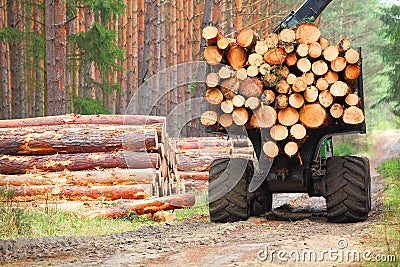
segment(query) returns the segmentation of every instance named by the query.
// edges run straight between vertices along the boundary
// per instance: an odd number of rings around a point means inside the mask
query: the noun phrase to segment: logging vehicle
[[[218,222],[228,222],[245,220],[251,216],[257,216],[272,210],[272,193],[306,193],[310,196],[324,197],[326,201],[328,221],[338,223],[354,222],[366,220],[371,207],[369,161],[366,157],[352,156],[333,156],[332,135],[343,134],[366,133],[365,118],[355,123],[332,123],[328,125],[319,125],[311,130],[307,129],[307,137],[302,144],[296,156],[289,157],[283,153],[276,153],[273,148],[273,158],[266,157],[265,153],[268,148],[264,137],[271,133],[268,127],[248,128],[244,130],[253,145],[258,160],[254,161],[241,158],[228,158],[216,159],[211,163],[209,171],[209,205],[211,221]],[[290,13],[281,21],[273,31],[277,34],[288,28],[297,28],[300,24],[317,18],[332,0],[306,0],[297,10]],[[357,107],[364,114],[362,69],[361,62],[361,48],[358,48],[359,58],[357,65],[360,72],[352,82],[358,84],[352,94],[356,99]],[[229,131],[208,127],[209,132],[221,134],[223,130],[231,137]],[[321,104],[302,105],[311,108]],[[328,117],[334,114],[332,108]],[[311,116],[318,116],[317,112]],[[331,91],[333,95],[333,84]]]

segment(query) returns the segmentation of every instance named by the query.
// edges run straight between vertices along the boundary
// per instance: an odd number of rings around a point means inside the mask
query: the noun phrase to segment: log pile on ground
[[[315,129],[340,124],[356,125],[364,122],[364,114],[358,94],[358,78],[361,73],[359,52],[351,47],[348,39],[341,40],[337,44],[333,44],[327,39],[322,37],[319,29],[315,24],[303,23],[295,29],[283,29],[279,34],[271,33],[262,40],[254,31],[246,28],[237,33],[236,38],[226,42],[221,32],[214,26],[204,27],[202,35],[208,45],[205,50],[204,58],[212,68],[206,79],[207,90],[205,95],[210,109],[203,113],[200,119],[202,124],[220,129],[231,127],[262,128],[270,129],[268,140],[263,140],[263,151],[270,159],[284,153],[289,157],[296,156],[309,133]]]
[[[146,199],[155,200],[151,198],[171,195],[176,188],[172,171],[168,166],[168,159],[165,148],[169,142],[165,131],[165,117],[130,115],[125,116],[111,115],[71,115],[0,121],[0,188],[11,191],[14,200],[25,201],[50,199],[82,201],[93,200],[101,201]],[[161,205],[167,209],[169,205]]]
[[[228,139],[221,137],[192,137],[188,138],[170,138],[169,143],[169,150],[168,155],[172,156],[169,161],[173,166],[177,179],[186,192],[194,188],[199,189],[206,189],[208,185],[208,173],[210,164],[214,159],[231,157],[240,158],[254,159],[254,150],[249,139],[232,137]]]

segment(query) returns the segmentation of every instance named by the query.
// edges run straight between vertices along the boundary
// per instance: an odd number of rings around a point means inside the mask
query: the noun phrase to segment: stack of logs
[[[168,166],[165,148],[167,141],[165,130],[165,117],[130,115],[125,116],[113,115],[72,115],[0,121],[0,188],[6,189],[12,193],[14,200],[25,201],[46,199],[55,200],[89,200],[108,201],[122,199],[132,200],[143,199],[149,199],[153,203],[152,197],[166,196],[171,195],[175,187],[171,171]],[[186,204],[190,202],[187,196],[182,196]],[[179,202],[179,196],[174,196],[174,203]],[[144,208],[147,201],[143,200],[140,210]],[[168,205],[157,203],[167,208]],[[126,203],[123,210],[127,211]]]
[[[192,137],[188,138],[170,138],[169,143],[169,151],[167,154],[172,156],[169,161],[174,167],[177,178],[184,190],[189,191],[193,189],[206,189],[208,185],[208,173],[210,164],[214,159],[234,157],[235,158],[241,158],[254,159],[254,150],[249,139],[232,137],[228,139],[221,137]]]
[[[303,23],[295,29],[283,29],[279,34],[271,33],[262,40],[250,29],[244,28],[237,34],[235,39],[225,38],[216,27],[210,26],[203,29],[202,35],[208,45],[204,52],[204,58],[211,66],[212,72],[207,75],[206,80],[207,90],[205,94],[210,109],[202,114],[201,121],[204,125],[219,128],[242,126],[249,128],[269,128],[270,137],[263,144],[263,152],[271,159],[283,153],[290,157],[297,155],[300,147],[312,129],[330,126],[336,124],[345,124],[356,125],[364,122],[364,115],[357,92],[358,88],[358,78],[361,72],[359,52],[351,47],[347,38],[332,46],[328,39],[322,37],[319,29],[315,24]]]

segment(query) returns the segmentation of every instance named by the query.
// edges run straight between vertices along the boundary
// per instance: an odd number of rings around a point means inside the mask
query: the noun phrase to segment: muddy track
[[[392,157],[399,157],[400,145],[400,130],[376,133],[375,155],[371,159],[373,207],[369,218],[366,222],[351,224],[327,224],[324,200],[320,198],[309,198],[303,194],[281,194],[274,197],[274,210],[263,217],[254,217],[245,222],[222,224],[209,223],[208,217],[197,216],[175,224],[165,224],[140,228],[139,230],[98,237],[56,237],[0,241],[0,263],[6,263],[17,266],[92,266],[205,266],[262,266],[271,261],[270,257],[266,258],[264,252],[267,245],[269,253],[273,250],[296,251],[314,250],[318,253],[330,249],[348,249],[360,251],[367,249],[366,238],[372,224],[378,221],[381,208],[380,197],[383,187],[375,167],[382,161]],[[349,262],[325,260],[308,263],[306,265],[325,266],[337,266],[341,264],[348,266]],[[340,248],[339,240],[347,242],[346,248]],[[276,258],[271,260],[274,265],[284,263]]]

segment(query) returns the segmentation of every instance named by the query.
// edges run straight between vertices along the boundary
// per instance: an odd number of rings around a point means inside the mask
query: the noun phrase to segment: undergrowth
[[[369,238],[377,253],[386,257],[386,261],[374,262],[370,264],[382,266],[400,266],[400,159],[394,159],[382,163],[378,168],[379,173],[381,174],[386,187],[385,188],[383,194],[383,202],[384,208],[381,221],[373,226],[373,228]],[[395,257],[395,261],[391,261],[394,259]]]

